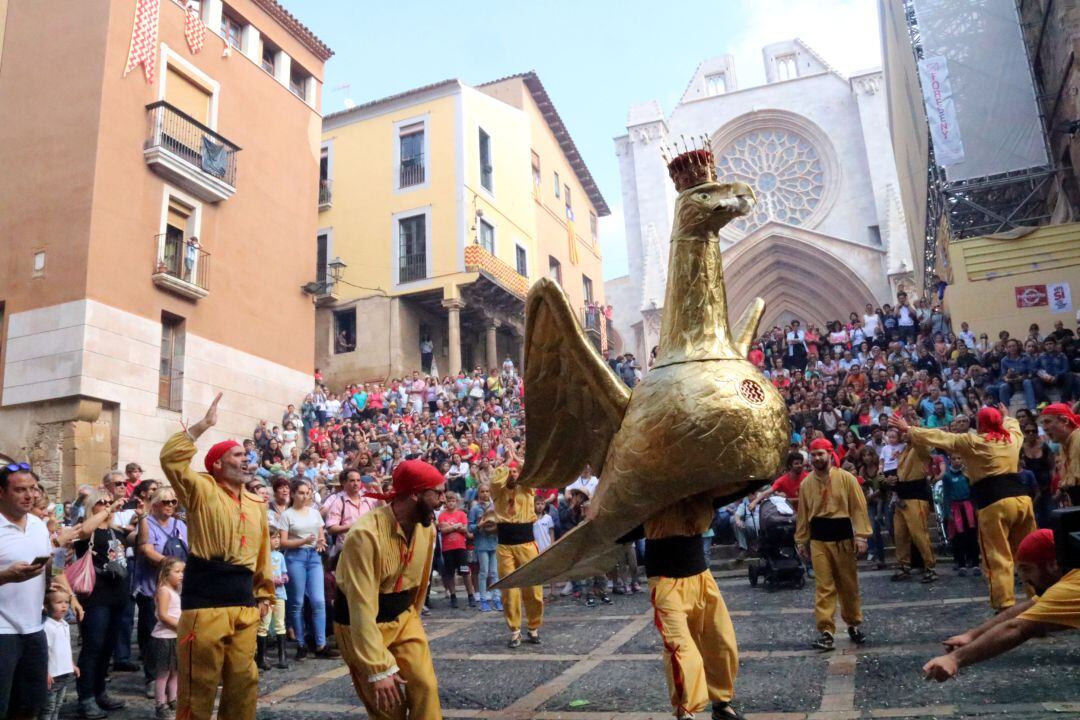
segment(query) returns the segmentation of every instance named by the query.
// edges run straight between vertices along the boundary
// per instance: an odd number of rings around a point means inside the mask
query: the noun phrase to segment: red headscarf
[[[1064,417],[1074,428],[1080,427],[1080,416],[1074,414],[1070,406],[1065,403],[1056,403],[1046,406],[1041,413],[1042,416],[1050,416],[1052,415]]]
[[[204,460],[204,464],[207,472],[213,474],[213,465],[227,452],[234,447],[240,447],[240,443],[230,439],[222,441],[212,446],[207,453]]]
[[[1024,538],[1017,549],[1017,562],[1038,565],[1045,565],[1052,561],[1056,560],[1056,553],[1053,530],[1048,529],[1040,529],[1031,533]]]
[[[824,438],[819,438],[811,441],[809,448],[811,452],[818,450],[825,450],[831,453],[834,449],[832,442]]]
[[[1011,442],[1011,437],[1007,431],[1003,428],[1003,419],[1001,414],[997,409],[990,407],[984,407],[979,409],[977,416],[977,429],[980,434],[984,435],[988,441],[997,442]]]
[[[393,473],[392,480],[392,490],[388,493],[364,492],[365,496],[387,501],[393,500],[395,497],[421,493],[426,490],[435,488],[445,483],[445,478],[434,466],[421,460],[406,460],[396,467]]]

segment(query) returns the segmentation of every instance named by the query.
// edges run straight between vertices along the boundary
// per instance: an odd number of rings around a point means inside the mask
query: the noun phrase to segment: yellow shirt
[[[647,519],[644,526],[646,539],[659,539],[678,536],[691,536],[700,535],[707,531],[712,523],[714,513],[711,496],[703,493],[684,498]]]
[[[913,445],[932,448],[938,448],[960,456],[966,465],[966,473],[971,483],[974,484],[989,476],[1018,472],[1020,448],[1023,438],[1018,422],[1014,418],[1006,417],[1003,424],[1010,436],[1011,442],[989,441],[980,434],[966,433],[951,433],[942,430],[912,427],[909,434]]]
[[[1060,487],[1067,487],[1080,486],[1080,429],[1074,429],[1062,445],[1062,451],[1059,455],[1058,461],[1059,465]]]
[[[1035,599],[1035,605],[1019,615],[1020,619],[1080,629],[1080,569],[1074,569],[1067,573],[1041,596]]]
[[[192,470],[190,463],[198,450],[187,432],[178,432],[166,442],[160,454],[161,467],[180,503],[187,510],[188,544],[192,555],[208,560],[218,560],[247,568],[254,572],[254,594],[257,600],[273,600],[275,596],[270,559],[270,545],[266,504],[261,497],[243,490],[238,498],[216,482],[210,475]]]
[[[796,530],[795,541],[802,545],[810,540],[810,520],[814,518],[850,518],[855,536],[865,538],[871,534],[872,530],[867,512],[865,496],[855,476],[841,468],[830,467],[828,475],[820,479],[816,471],[809,473],[801,483],[796,519]]]
[[[371,679],[379,679],[397,671],[397,662],[385,644],[376,620],[380,595],[414,589],[413,606],[418,613],[424,602],[431,570],[435,538],[435,527],[415,524],[410,542],[406,537],[393,512],[392,506],[386,505],[372,510],[359,518],[347,533],[336,571],[336,583],[347,599],[350,623],[349,630],[358,659],[363,663],[362,671]]]
[[[897,480],[904,482],[918,480],[925,480],[928,476],[928,464],[930,460],[928,448],[909,444],[902,452],[898,461],[897,474]]]
[[[518,485],[512,488],[507,485],[510,470],[504,466],[495,470],[490,482],[496,520],[500,523],[533,523],[537,520],[534,505],[535,489]]]

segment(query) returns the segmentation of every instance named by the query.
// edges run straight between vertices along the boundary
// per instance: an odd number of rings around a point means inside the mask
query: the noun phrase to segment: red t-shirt
[[[457,550],[466,548],[466,537],[464,532],[458,531],[442,534],[442,547],[443,551]],[[440,525],[445,524],[461,524],[467,526],[468,522],[467,515],[459,509],[454,511],[441,513],[438,522]]]
[[[793,499],[797,500],[801,483],[809,473],[804,471],[797,481],[793,481],[789,473],[785,473],[777,478],[772,484],[772,488],[774,492],[783,493],[789,500]]]

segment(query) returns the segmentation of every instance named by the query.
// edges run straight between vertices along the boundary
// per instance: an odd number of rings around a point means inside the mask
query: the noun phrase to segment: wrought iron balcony
[[[318,209],[321,211],[328,209],[332,206],[332,181],[327,179],[320,179],[318,202]]]
[[[195,300],[206,297],[209,291],[208,284],[210,254],[198,246],[197,241],[193,238],[184,239],[176,235],[162,234],[154,237],[155,261],[152,279],[156,286]]]
[[[399,174],[399,187],[403,188],[423,184],[425,181],[425,173],[424,156],[421,154],[414,157],[401,160]]]
[[[427,276],[427,261],[426,252],[420,252],[418,253],[406,254],[399,256],[399,276],[398,280],[399,284],[425,279]]]
[[[236,156],[240,148],[214,131],[165,101],[158,101],[147,106],[148,132],[144,147],[144,157],[151,169],[201,199],[210,202],[225,200],[235,194]]]

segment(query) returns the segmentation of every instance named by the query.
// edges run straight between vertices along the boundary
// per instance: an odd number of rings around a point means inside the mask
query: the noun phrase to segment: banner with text
[[[965,157],[951,84],[949,78],[947,61],[943,56],[926,57],[918,63],[926,113],[936,159],[939,166],[946,167],[963,162]]]

